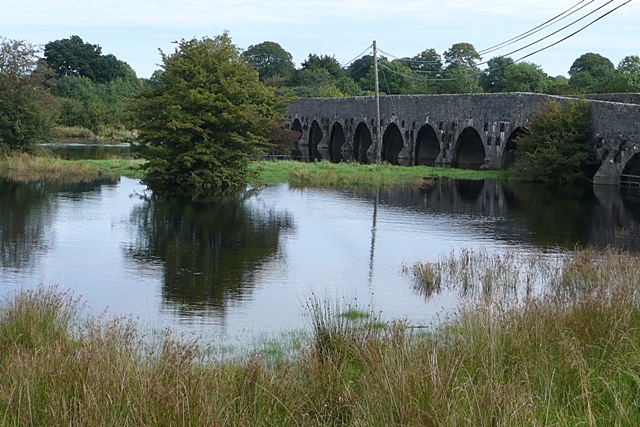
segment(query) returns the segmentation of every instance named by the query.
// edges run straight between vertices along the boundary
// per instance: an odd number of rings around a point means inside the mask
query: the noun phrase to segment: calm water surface
[[[449,313],[459,304],[459,296],[445,291],[427,300],[415,290],[410,277],[402,274],[402,267],[420,261],[435,261],[442,255],[465,248],[527,253],[539,250],[551,255],[575,248],[575,244],[600,246],[613,245],[635,250],[640,249],[640,198],[620,196],[615,188],[597,188],[574,193],[556,193],[536,187],[513,187],[490,180],[474,182],[443,180],[424,190],[335,191],[291,188],[279,185],[256,191],[238,203],[218,205],[210,208],[153,201],[145,197],[145,188],[135,180],[123,178],[117,183],[63,186],[0,182],[0,296],[19,288],[56,285],[84,298],[90,312],[132,316],[147,324],[231,339],[306,327],[303,305],[312,296],[370,305],[386,319],[405,318],[416,324],[428,324],[441,314]]]

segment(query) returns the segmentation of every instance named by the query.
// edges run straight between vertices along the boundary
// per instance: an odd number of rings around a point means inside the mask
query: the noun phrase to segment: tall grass
[[[427,330],[413,330],[403,322],[381,324],[379,316],[353,305],[310,299],[306,308],[310,321],[309,336],[295,356],[269,363],[258,353],[235,360],[211,360],[211,350],[199,343],[167,332],[152,334],[127,319],[84,318],[72,297],[53,288],[19,292],[6,298],[0,306],[0,425],[239,426],[267,425],[290,426],[516,426],[636,425],[640,424],[640,256],[611,249],[602,251],[582,250],[553,265],[543,257],[529,265],[558,270],[534,276],[547,290],[507,305],[483,296],[461,307],[457,315]],[[449,272],[483,259],[467,253],[467,258],[446,260],[452,264],[431,265],[444,284],[453,277]],[[502,258],[501,263],[487,263],[486,268],[502,271],[472,277],[498,277],[521,270],[517,257]]]
[[[309,186],[322,187],[375,187],[405,185],[417,187],[432,184],[432,179],[440,177],[449,177],[459,179],[468,179],[499,178],[503,176],[503,171],[479,171],[421,166],[411,167],[396,166],[387,164],[371,165],[366,165],[351,163],[335,163],[323,162],[305,163],[290,161],[278,161],[276,162],[257,162],[252,166],[260,173],[259,184],[269,184],[287,182],[294,187],[305,187]]]
[[[15,182],[45,182],[68,183],[106,181],[116,181],[120,176],[141,177],[140,166],[142,162],[138,160],[115,159],[109,160],[83,160],[73,161],[50,157],[34,156],[23,153],[0,157],[0,177]]]

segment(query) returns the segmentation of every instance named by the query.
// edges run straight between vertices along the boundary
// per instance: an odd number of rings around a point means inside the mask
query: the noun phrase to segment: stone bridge
[[[377,121],[375,97],[325,98],[301,98],[292,102],[287,113],[285,128],[302,133],[298,145],[302,159],[306,161],[327,160],[334,162],[349,161],[364,163],[374,163],[377,155],[378,128],[382,136],[380,153],[382,160],[394,164],[407,165],[434,165],[450,167],[499,169],[507,167],[512,160],[517,136],[528,132],[532,116],[549,98],[565,104],[573,98],[527,93],[497,94],[421,95],[404,95],[382,96],[380,100],[380,124]],[[620,175],[640,175],[640,94],[615,94],[587,97],[590,105],[592,133],[598,160],[601,164],[594,178],[594,183],[617,185]]]

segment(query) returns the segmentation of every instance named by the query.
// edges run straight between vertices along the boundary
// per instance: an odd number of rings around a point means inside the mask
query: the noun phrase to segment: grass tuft
[[[309,299],[305,308],[309,319],[308,336],[296,336],[296,353],[282,358],[278,349],[250,353],[240,359],[214,359],[215,351],[196,340],[165,331],[144,333],[131,319],[82,318],[79,302],[60,289],[48,288],[17,292],[0,301],[0,425],[158,426],[165,425],[386,426],[390,425],[435,426],[639,425],[640,355],[640,255],[611,249],[580,249],[562,259],[546,256],[521,258],[511,254],[491,254],[469,251],[445,256],[430,265],[429,281],[439,276],[443,288],[463,289],[464,280],[471,299],[459,309],[457,315],[429,329],[412,329],[403,322],[383,323],[372,311],[353,302]],[[537,291],[505,303],[501,297],[530,280]]]
[[[428,188],[434,184],[434,178],[447,177],[458,179],[472,179],[499,178],[503,177],[503,171],[479,171],[421,166],[409,167],[380,164],[367,165],[352,163],[330,163],[325,161],[310,163],[304,163],[291,161],[263,162],[254,162],[253,167],[260,173],[259,184],[271,184],[288,182],[293,187],[312,187],[329,188],[352,187],[387,187],[404,185],[414,187]]]

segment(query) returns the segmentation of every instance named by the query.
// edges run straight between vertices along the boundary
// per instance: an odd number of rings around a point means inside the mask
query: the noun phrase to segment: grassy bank
[[[134,136],[133,132],[127,130],[123,127],[119,127],[99,126],[97,133],[87,128],[80,127],[58,126],[53,128],[52,133],[52,137],[56,140],[81,139],[89,141],[126,141],[130,139]]]
[[[257,173],[253,185],[264,185],[286,183],[296,187],[306,187],[310,186],[327,188],[358,187],[422,186],[431,184],[434,178],[447,177],[458,179],[479,179],[488,178],[503,179],[504,171],[478,171],[447,168],[394,166],[386,164],[378,165],[365,165],[345,163],[334,164],[327,162],[304,163],[292,161],[265,162],[261,161],[252,163],[251,168]],[[53,157],[18,154],[10,156],[0,157],[0,177],[18,182],[50,181],[83,182],[125,176],[132,178],[143,178],[141,167],[143,160],[118,159],[98,160],[65,160]]]
[[[474,179],[493,178],[500,179],[504,177],[504,172],[495,170],[487,171],[467,170],[421,166],[411,167],[395,166],[387,164],[375,165],[366,165],[351,163],[335,163],[323,162],[306,163],[291,161],[268,162],[256,162],[252,166],[259,174],[258,184],[270,184],[287,182],[294,186],[299,187],[313,186],[318,187],[348,187],[359,186],[378,187],[403,185],[418,186],[428,184],[431,179],[442,177],[449,177],[457,179]]]
[[[25,154],[15,154],[15,155],[0,157],[0,177],[15,182],[92,182],[112,179],[117,180],[120,176],[141,177],[140,169],[141,161],[121,159],[103,160],[86,160],[72,161],[49,157],[38,157]]]
[[[256,353],[234,362],[210,360],[207,349],[167,334],[145,337],[136,324],[125,320],[79,319],[79,303],[67,294],[51,289],[26,290],[4,300],[0,306],[0,425],[30,425],[139,426],[172,425],[245,426],[262,425],[295,426],[472,426],[603,425],[634,426],[640,424],[640,256],[620,252],[583,250],[561,262],[540,260],[528,265],[557,273],[534,275],[547,290],[546,296],[528,296],[509,306],[487,297],[462,308],[459,315],[428,331],[411,329],[403,322],[382,324],[372,316],[353,315],[353,307],[339,308],[312,300],[307,309],[311,318],[308,338],[294,358],[269,362]],[[481,278],[496,278],[516,274],[521,263],[508,261],[477,268]],[[464,253],[450,263],[429,264],[442,281],[472,262]],[[421,281],[422,264],[415,266],[416,280]]]

